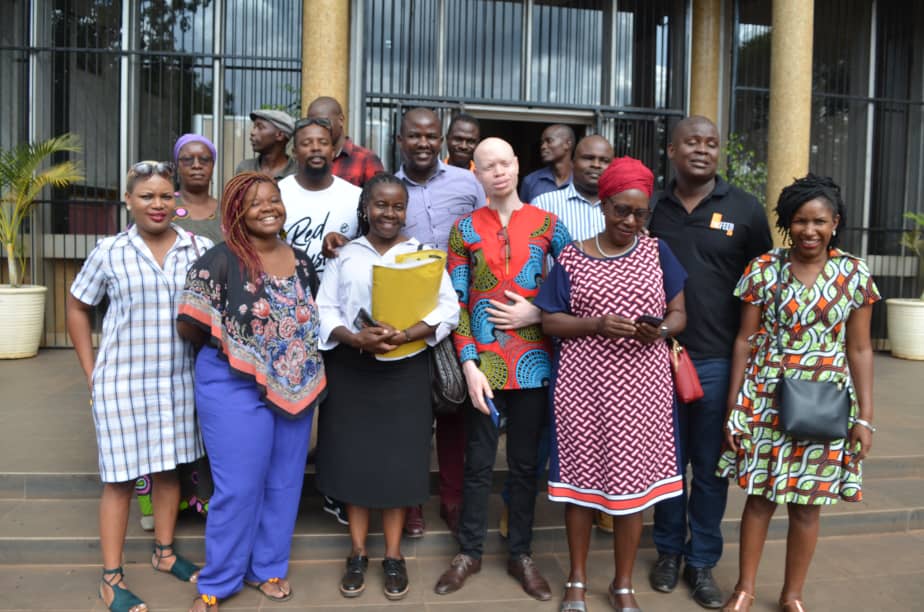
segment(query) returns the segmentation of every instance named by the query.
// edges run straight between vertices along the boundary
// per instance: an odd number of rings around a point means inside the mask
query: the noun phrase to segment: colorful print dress
[[[836,249],[830,249],[827,262],[813,285],[805,286],[792,274],[787,249],[775,249],[751,261],[734,292],[742,301],[762,307],[760,328],[749,340],[752,348],[743,383],[727,424],[728,429],[742,437],[738,453],[726,448],[719,459],[717,475],[734,478],[749,495],[760,495],[776,503],[819,505],[862,500],[862,469],[860,464],[851,462],[846,439],[822,442],[796,440],[779,429],[775,392],[783,364],[788,376],[809,380],[843,382],[850,386],[851,420],[857,415],[858,403],[850,378],[844,341],[847,321],[854,310],[878,301],[881,297],[863,260]],[[780,321],[783,351],[777,351],[775,340],[776,310],[774,292],[781,279]]]
[[[535,297],[545,276],[548,256],[556,257],[571,240],[567,228],[554,215],[527,204],[513,212],[506,227],[502,225],[498,212],[490,208],[481,208],[457,220],[450,232],[447,266],[452,284],[459,298],[461,318],[452,338],[461,361],[476,360],[494,390],[504,390],[539,388],[548,386],[551,376],[551,345],[537,324],[514,330],[499,330],[487,319],[491,299],[506,303],[510,302],[503,292],[509,290],[530,300]]]
[[[596,334],[561,340],[553,392],[553,434],[548,490],[550,500],[576,504],[614,515],[634,514],[664,499],[680,496],[683,488],[675,453],[673,410],[674,391],[667,344],[661,341],[647,345],[633,338],[609,338]],[[640,235],[636,245],[620,256],[604,259],[589,256],[571,245],[565,248],[534,304],[547,313],[563,312],[581,318],[593,318],[612,313],[633,319],[644,314],[662,316],[668,303],[682,291],[687,274],[663,241]]]

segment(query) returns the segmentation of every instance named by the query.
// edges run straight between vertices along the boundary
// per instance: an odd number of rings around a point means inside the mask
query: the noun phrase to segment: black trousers
[[[501,415],[507,418],[507,443],[506,450],[509,473],[509,555],[514,558],[522,554],[530,554],[536,492],[537,451],[542,427],[548,412],[548,389],[541,388],[494,392],[494,403]],[[458,536],[462,553],[480,560],[487,531],[488,505],[499,436],[499,432],[490,417],[473,408],[468,408],[466,414],[466,446],[462,508]]]

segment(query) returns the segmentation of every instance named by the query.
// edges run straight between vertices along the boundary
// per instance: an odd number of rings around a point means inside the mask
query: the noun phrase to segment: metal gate
[[[240,160],[251,155],[248,139],[250,110],[263,107],[285,108],[296,114],[300,89],[302,0],[274,0],[271,5],[260,0],[190,0],[180,3],[163,0],[6,0],[0,34],[0,147],[40,140],[69,131],[81,136],[86,179],[82,185],[48,194],[35,215],[25,250],[31,264],[29,282],[48,285],[45,346],[68,346],[64,302],[70,283],[84,258],[100,237],[115,233],[126,225],[121,205],[125,169],[139,159],[171,160],[173,144],[182,133],[197,132],[212,138],[219,152],[212,184],[215,195]]]

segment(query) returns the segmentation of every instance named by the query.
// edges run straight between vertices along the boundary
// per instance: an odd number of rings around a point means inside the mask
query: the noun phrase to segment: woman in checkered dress
[[[197,460],[204,452],[195,421],[191,348],[176,333],[174,318],[189,266],[213,243],[205,237],[194,237],[170,222],[175,208],[172,164],[143,161],[133,166],[127,175],[125,200],[135,222],[128,230],[98,242],[72,284],[67,309],[68,330],[88,382],[99,451],[100,476],[104,484],[100,507],[100,539],[104,569],[99,594],[111,611],[142,612],[148,607],[125,587],[121,565],[128,515],[136,478],[151,473],[154,479],[155,542],[152,563],[157,570],[171,573],[182,581],[196,582],[198,568],[175,553],[172,545],[180,493],[175,467]],[[91,312],[107,296],[109,301],[95,360],[91,338]]]

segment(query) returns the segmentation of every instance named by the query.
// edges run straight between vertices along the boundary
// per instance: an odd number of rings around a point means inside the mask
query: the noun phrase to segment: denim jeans
[[[675,436],[680,472],[685,475],[688,463],[692,468],[692,480],[684,483],[684,495],[658,503],[655,508],[653,536],[658,552],[662,554],[682,554],[688,566],[702,568],[714,567],[721,557],[723,544],[721,522],[726,508],[728,480],[715,476],[716,465],[721,452],[728,393],[730,360],[723,358],[718,359],[693,359],[704,393],[702,400],[689,404],[675,403]]]

